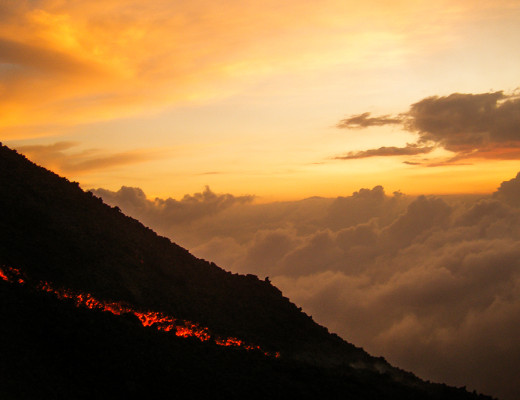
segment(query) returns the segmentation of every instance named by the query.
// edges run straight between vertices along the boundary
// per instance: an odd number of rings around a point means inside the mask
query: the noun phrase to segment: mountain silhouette
[[[312,398],[387,399],[490,399],[465,390],[422,381],[411,373],[393,367],[381,357],[373,357],[317,324],[266,279],[230,273],[210,262],[196,258],[184,249],[106,204],[89,192],[81,190],[79,185],[34,164],[18,153],[2,145],[0,151],[0,256],[1,338],[2,344],[0,397],[25,399],[42,398],[111,398],[136,394],[153,398],[171,397],[184,393],[207,398]],[[202,331],[204,336],[189,334],[189,329]]]

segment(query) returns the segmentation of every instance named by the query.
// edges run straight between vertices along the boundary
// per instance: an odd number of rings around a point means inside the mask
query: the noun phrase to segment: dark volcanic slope
[[[28,287],[10,284],[0,280],[0,337],[2,344],[0,363],[0,399],[44,399],[61,400],[136,398],[150,399],[193,398],[218,399],[302,399],[399,400],[413,399],[436,400],[475,400],[479,398],[462,390],[440,385],[430,386],[428,393],[419,387],[409,387],[393,381],[389,376],[353,370],[338,371],[314,367],[301,363],[264,357],[261,353],[219,347],[211,343],[202,343],[195,339],[184,339],[149,328],[143,328],[137,319],[130,316],[117,316],[101,311],[75,307],[72,302],[59,300],[47,293],[35,292]]]
[[[34,164],[3,145],[0,149],[0,208],[2,212],[0,220],[0,264],[18,268],[34,279],[51,281],[55,286],[89,292],[98,298],[128,302],[140,308],[166,312],[180,318],[198,322],[223,336],[236,336],[271,350],[283,349],[287,355],[294,353],[304,354],[303,350],[313,348],[317,345],[341,346],[343,352],[355,354],[362,358],[367,357],[364,352],[334,337],[281,295],[280,291],[269,283],[250,275],[246,276],[229,273],[211,263],[195,258],[186,250],[157,235],[137,221],[106,205],[98,198],[81,190],[78,185]]]
[[[50,281],[53,286],[91,293],[98,299],[127,302],[140,309],[160,311],[207,326],[215,335],[234,336],[260,346],[264,349],[281,352],[281,360],[252,360],[259,355],[242,353],[236,361],[228,350],[215,350],[208,344],[191,344],[204,353],[199,362],[221,363],[220,356],[233,358],[223,366],[235,372],[228,374],[226,388],[234,378],[247,381],[246,376],[258,375],[258,379],[269,376],[272,381],[277,373],[300,381],[316,376],[317,387],[330,386],[344,392],[350,384],[361,385],[360,393],[372,393],[371,385],[379,384],[378,397],[360,396],[352,398],[380,398],[385,387],[391,395],[395,384],[399,387],[399,398],[477,398],[465,392],[427,384],[409,374],[392,367],[382,359],[371,357],[362,350],[330,334],[294,305],[269,283],[250,275],[244,276],[229,273],[211,263],[195,258],[186,250],[157,235],[137,221],[106,205],[98,198],[81,190],[78,185],[35,165],[14,151],[0,146],[0,266],[20,268],[30,279]],[[93,335],[103,335],[101,325],[106,324],[131,342],[140,340],[141,335],[151,335],[147,346],[140,348],[137,359],[116,343],[110,346],[116,349],[111,356],[129,363],[149,363],[154,357],[149,354],[167,354],[164,363],[171,362],[168,357],[189,352],[176,338],[168,339],[165,345],[162,333],[154,333],[114,316],[101,316],[98,311],[87,318],[87,310],[67,311],[49,303],[49,307],[65,315],[60,323],[46,325],[44,336],[61,335],[61,328],[75,335],[92,324]],[[8,295],[9,301],[2,303],[3,320],[9,320],[12,307],[6,307],[10,300],[18,316],[12,330],[5,324],[3,332],[13,343],[9,348],[24,346],[12,332],[23,331],[33,308],[24,306],[25,301],[38,303],[26,289],[27,294]],[[93,350],[88,339],[81,335],[67,345],[79,346],[81,357]],[[187,375],[199,374],[196,363],[183,360],[188,364]],[[56,367],[58,376],[65,361],[59,367],[41,362],[41,371]],[[39,335],[28,336],[26,343],[38,342]],[[49,308],[40,307],[42,321]],[[353,364],[365,366],[362,371],[349,367]],[[100,365],[106,367],[111,362],[105,357]],[[32,353],[25,360],[42,359]],[[32,363],[20,361],[19,370]],[[29,369],[27,373],[33,378],[39,373]],[[13,382],[23,381],[26,377],[12,377]],[[113,335],[99,340],[113,342]],[[4,360],[2,368],[12,370],[7,364]],[[439,395],[445,389],[451,396]],[[204,381],[192,378],[199,386]],[[132,325],[127,331],[121,324]],[[207,354],[201,348],[212,348]],[[279,385],[291,386],[288,381]],[[402,384],[408,387],[405,395]],[[350,387],[350,394],[358,391]],[[346,375],[352,381],[344,381]],[[396,380],[402,383],[387,383]]]

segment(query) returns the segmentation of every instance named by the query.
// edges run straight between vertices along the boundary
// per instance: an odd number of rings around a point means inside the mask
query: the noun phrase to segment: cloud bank
[[[520,159],[520,96],[516,94],[507,95],[502,91],[488,93],[472,94],[453,93],[448,96],[431,96],[411,105],[407,112],[394,116],[385,115],[371,118],[370,113],[355,115],[340,121],[336,127],[350,129],[360,129],[374,126],[397,125],[417,135],[417,143],[409,144],[405,147],[385,147],[349,153],[335,158],[345,160],[378,156],[412,155],[429,153],[437,147],[455,153],[448,163],[464,159],[474,158],[493,159]]]
[[[229,270],[269,277],[284,293],[318,321],[351,342],[362,346],[374,355],[382,355],[396,365],[415,372],[422,377],[492,394],[506,400],[520,397],[520,386],[517,375],[520,363],[520,173],[516,178],[503,182],[492,196],[413,197],[397,192],[389,195],[379,186],[334,199],[312,198],[295,202],[255,204],[250,196],[238,197],[228,194],[215,194],[208,187],[201,193],[186,196],[180,200],[148,200],[141,189],[123,187],[117,193],[99,189],[93,192],[189,249],[196,255],[213,261]]]
[[[192,223],[197,220],[217,214],[233,205],[249,203],[254,199],[254,196],[241,196],[237,197],[230,194],[215,194],[207,186],[203,192],[192,195],[186,195],[180,200],[176,200],[171,198],[165,199],[156,198],[154,201],[147,199],[142,189],[122,186],[119,191],[115,192],[103,189],[91,190],[91,192],[100,197],[109,204],[118,204],[122,210],[128,211],[128,214],[133,215],[138,214],[140,220],[153,226],[163,229],[167,229],[173,225],[181,223]]]

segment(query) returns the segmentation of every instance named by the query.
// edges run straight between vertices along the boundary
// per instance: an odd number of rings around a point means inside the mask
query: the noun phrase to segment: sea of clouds
[[[217,194],[206,188],[203,192],[185,196],[182,200],[162,199],[149,200],[140,188],[123,187],[117,192],[100,189],[91,191],[109,204],[119,206],[123,211],[188,249],[196,256],[210,260],[233,272],[257,274],[261,279],[267,276],[288,297],[321,324],[374,355],[383,356],[394,365],[414,372],[422,378],[474,389],[510,400],[520,398],[520,341],[520,174],[504,183],[490,196],[408,196],[399,192],[387,194],[381,186],[360,190],[349,196],[332,199],[311,198],[300,201],[256,204],[252,195],[239,197],[228,194]]]

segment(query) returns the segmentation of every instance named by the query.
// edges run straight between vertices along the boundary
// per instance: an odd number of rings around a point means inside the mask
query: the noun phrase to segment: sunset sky
[[[520,157],[519,122],[520,4],[517,0],[425,1],[418,0],[386,1],[214,1],[114,0],[92,1],[28,0],[0,2],[0,139],[20,151],[33,160],[89,188],[117,189],[122,185],[141,187],[149,197],[177,197],[202,190],[206,184],[218,192],[257,195],[257,201],[292,200],[312,196],[334,196],[381,184],[388,192],[421,193],[491,193],[503,180],[516,174]],[[454,127],[447,130],[441,127],[444,122]]]
[[[519,0],[394,0],[360,1],[102,0],[0,0],[0,140],[35,162],[74,181],[184,247],[230,271],[270,277],[283,293],[333,332],[400,367],[411,370],[424,378],[483,391],[506,400],[520,399],[520,173],[520,15]]]

